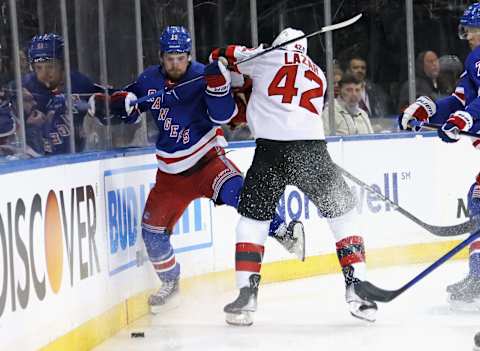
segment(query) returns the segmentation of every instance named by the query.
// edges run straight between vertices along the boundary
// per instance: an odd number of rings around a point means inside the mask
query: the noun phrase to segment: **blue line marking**
[[[154,169],[155,169],[159,168],[157,164],[148,164],[144,165],[136,166],[122,168],[116,169],[108,170],[104,172],[104,177],[120,174],[129,173],[139,171]]]
[[[213,245],[212,241],[207,243],[205,243],[189,246],[183,247],[175,249],[174,250],[174,251],[176,254],[186,252],[192,251],[200,249],[212,247]]]
[[[128,269],[136,266],[137,264],[137,259],[136,259],[132,261],[131,261],[116,268],[109,272],[109,276],[112,276],[117,274]]]

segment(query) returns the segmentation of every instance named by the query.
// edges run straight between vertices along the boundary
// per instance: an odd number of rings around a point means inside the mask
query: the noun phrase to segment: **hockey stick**
[[[415,216],[400,206],[377,191],[372,187],[368,185],[341,167],[337,165],[338,169],[348,178],[356,183],[360,186],[390,205],[400,213],[429,232],[437,236],[446,237],[459,235],[471,232],[475,230],[480,225],[480,221],[475,217],[465,222],[456,225],[448,226],[436,226],[425,223]]]
[[[436,261],[400,288],[396,290],[386,290],[378,287],[367,281],[361,281],[354,285],[355,293],[362,298],[380,302],[389,302],[391,301],[414,285],[437,268],[473,241],[480,237],[480,229],[475,232],[466,239],[449,251]]]
[[[316,35],[327,32],[332,31],[343,28],[352,24],[359,20],[362,16],[361,13],[345,21],[341,22],[331,25],[322,27],[321,29],[315,32],[298,37],[287,41],[281,44],[268,48],[261,52],[255,55],[235,63],[237,65],[244,63],[259,57],[284,46],[305,38],[309,38]],[[130,102],[130,106],[142,103],[150,99],[158,97],[164,94],[163,90],[158,92],[142,97],[134,101]],[[201,79],[205,76],[202,75],[186,81],[177,85],[173,87],[173,89],[189,84]]]
[[[362,17],[361,13],[345,21],[341,22],[331,25],[323,27],[318,31],[295,38],[274,46],[268,48],[261,52],[256,55],[247,58],[234,64],[238,65],[249,61],[259,57],[277,49],[305,38],[309,38],[317,35],[323,33],[336,30],[350,25],[354,23]]]
[[[442,128],[442,124],[437,124],[425,122],[415,121],[411,120],[408,124],[412,126],[412,127],[429,128],[427,129],[437,130]],[[472,133],[474,132],[463,131],[459,131],[459,134],[462,135],[469,136],[475,138],[480,138],[480,134]]]

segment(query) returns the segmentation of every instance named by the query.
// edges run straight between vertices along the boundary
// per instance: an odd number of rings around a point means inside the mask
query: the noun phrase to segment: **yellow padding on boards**
[[[126,301],[117,305],[99,316],[88,321],[77,328],[39,350],[45,351],[87,351],[98,345],[132,322],[148,313],[147,299],[151,291],[147,291],[130,298]],[[378,249],[367,249],[367,264],[369,268],[393,266],[394,265],[433,262],[460,242],[458,241],[444,241],[440,242],[391,247]],[[317,275],[341,272],[336,254],[326,254],[318,256],[308,257],[304,263],[297,260],[289,260],[267,263],[262,265],[262,283],[268,283],[309,277]],[[232,290],[235,286],[233,269],[226,271],[209,273],[201,276],[187,278],[181,280],[181,291],[184,296],[193,291],[197,292],[203,289],[218,291]],[[468,250],[464,249],[452,259],[458,259],[467,258]]]
[[[367,266],[370,268],[385,267],[404,264],[411,264],[427,262],[433,262],[457,245],[461,241],[445,241],[441,242],[416,244],[404,246],[399,246],[376,249],[366,249],[366,256]],[[261,273],[262,277],[262,283],[266,283],[280,281],[310,277],[316,275],[336,273],[341,271],[339,263],[336,254],[324,254],[326,255],[308,257],[304,263],[297,260],[289,260],[263,264]],[[464,249],[451,259],[461,259],[468,257],[468,249]]]
[[[124,303],[119,304],[95,318],[90,320],[39,350],[46,351],[75,351],[80,350],[85,351],[89,350],[98,345],[127,325],[127,305]]]

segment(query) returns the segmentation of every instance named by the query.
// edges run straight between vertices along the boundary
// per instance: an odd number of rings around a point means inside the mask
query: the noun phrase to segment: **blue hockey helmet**
[[[63,37],[59,35],[52,33],[46,33],[48,34],[37,35],[33,37],[30,43],[28,53],[29,62],[31,63],[47,61],[48,60],[56,59],[63,60],[64,42]]]
[[[467,32],[466,27],[472,27],[480,29],[480,3],[473,3],[465,9],[464,14],[460,17],[459,26],[459,35],[460,39],[467,39]]]
[[[164,30],[160,37],[160,52],[164,53],[171,53],[175,52],[180,53],[189,53],[192,47],[190,34],[184,27],[180,26],[167,26]]]

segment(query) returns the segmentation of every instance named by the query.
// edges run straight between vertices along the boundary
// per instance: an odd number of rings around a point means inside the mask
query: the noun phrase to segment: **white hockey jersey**
[[[322,112],[326,87],[326,81],[324,73],[308,56],[296,51],[278,49],[252,60],[234,66],[235,70],[252,78],[253,82],[253,88],[247,108],[247,118],[248,124],[255,138],[261,138],[273,140],[316,140],[325,138],[322,117]],[[227,56],[234,57],[235,63],[260,52],[263,48],[249,49],[239,46],[230,46],[227,50]]]

